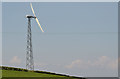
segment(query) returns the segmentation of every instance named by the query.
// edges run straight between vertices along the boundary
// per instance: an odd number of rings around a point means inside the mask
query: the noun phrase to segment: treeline
[[[23,71],[28,72],[28,70],[27,69],[19,68],[12,67],[0,66],[0,69],[5,70],[10,70],[19,71]]]
[[[62,76],[73,78],[82,79],[87,79],[85,78],[72,76],[61,74],[54,73],[50,72],[42,71],[33,71],[21,68],[9,67],[4,66],[0,66],[0,69],[5,70],[7,70],[20,71],[30,72],[41,73],[49,74]]]

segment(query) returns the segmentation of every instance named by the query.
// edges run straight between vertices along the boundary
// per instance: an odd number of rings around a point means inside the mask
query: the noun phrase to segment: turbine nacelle
[[[36,18],[36,16],[28,15],[26,15],[26,18]]]

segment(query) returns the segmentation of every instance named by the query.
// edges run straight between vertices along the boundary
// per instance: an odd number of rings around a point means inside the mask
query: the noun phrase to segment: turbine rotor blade
[[[42,32],[44,32],[37,18],[35,18],[37,23],[38,23],[38,25],[40,28]]]
[[[36,16],[34,10],[32,6],[32,3],[30,3],[31,8],[33,13],[36,18],[35,19],[42,32],[44,32]]]
[[[30,3],[31,8],[34,15],[35,16],[36,16],[34,10],[32,6],[32,3]]]

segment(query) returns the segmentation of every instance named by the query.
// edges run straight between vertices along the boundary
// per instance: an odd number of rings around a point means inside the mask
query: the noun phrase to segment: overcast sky
[[[118,16],[117,7],[117,3],[106,3],[102,2],[104,3],[33,3],[33,7],[38,18],[41,24],[43,29],[46,32],[42,33],[35,20],[33,18],[32,21],[32,39],[33,47],[34,59],[35,69],[43,70],[73,75],[82,76],[92,76],[90,77],[99,76],[108,76],[110,77],[117,76],[117,66],[118,44],[118,33],[117,35],[118,29],[118,24],[117,20]],[[28,14],[33,15],[30,7],[29,3],[14,3],[10,2],[12,3],[4,3],[2,4],[2,8],[3,38],[3,65],[19,67],[21,67],[25,68],[26,64],[26,51],[27,23],[27,19],[25,16]]]

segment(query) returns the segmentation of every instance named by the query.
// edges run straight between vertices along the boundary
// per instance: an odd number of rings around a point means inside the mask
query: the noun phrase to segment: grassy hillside
[[[41,73],[29,72],[19,71],[7,70],[2,70],[2,76],[5,77],[65,77],[63,76],[56,75],[50,74]]]
[[[67,75],[62,74],[58,74],[49,72],[39,71],[29,71],[25,69],[20,68],[8,67],[2,67],[2,76],[3,78],[1,79],[84,79],[86,78],[75,77]]]

